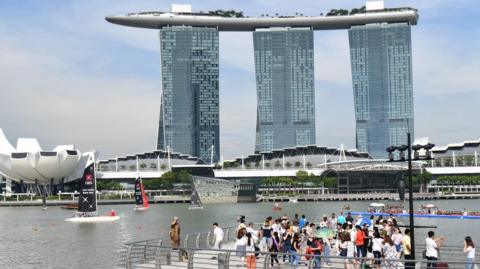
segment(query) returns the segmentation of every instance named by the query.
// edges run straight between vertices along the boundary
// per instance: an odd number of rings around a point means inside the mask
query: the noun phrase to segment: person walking
[[[180,244],[180,228],[179,219],[178,217],[174,217],[171,222],[169,236],[170,234],[171,246],[173,250],[177,250],[179,248]]]
[[[466,236],[468,237],[465,237],[464,247],[463,251],[465,252],[463,253],[467,253],[467,258],[466,269],[472,269],[474,268],[475,250],[475,246],[471,237],[470,236]]]
[[[285,263],[288,256],[288,260],[290,264],[291,262],[292,257],[290,254],[291,244],[293,237],[293,233],[289,226],[288,227],[288,223],[285,228],[285,232],[282,238],[283,242],[283,262]]]
[[[252,234],[250,233],[246,233],[247,242],[246,243],[246,253],[247,251],[246,258],[246,265],[247,269],[256,269],[256,262],[255,247],[255,243],[252,237]]]
[[[322,239],[317,237],[316,236],[312,244],[312,250],[314,255],[313,265],[314,263],[314,269],[321,269],[321,256],[323,249],[323,245],[324,243]]]
[[[408,260],[412,260],[411,250],[411,246],[410,229],[406,228],[408,229],[405,229],[404,234],[402,238],[401,242],[404,258],[404,259],[409,262],[405,262],[405,269],[414,269],[415,267],[415,263]]]
[[[383,247],[383,241],[384,241],[378,229],[376,228],[375,228],[372,240],[372,251],[375,259],[374,264],[374,265],[376,269],[380,269],[381,267],[381,262]]]
[[[366,256],[366,252],[364,256],[364,254],[365,234],[360,225],[356,225],[355,243],[356,249],[356,257],[359,258],[358,261],[361,265],[362,263],[363,265],[364,259],[362,258]]]
[[[436,267],[436,262],[434,262],[438,260],[438,251],[443,244],[444,239],[443,237],[435,238],[435,234],[432,230],[428,232],[428,236],[426,239],[426,250],[425,255],[428,261],[427,265],[427,269],[437,268]]]
[[[214,223],[213,224],[214,244],[214,246],[213,248],[218,250],[221,249],[222,242],[224,237],[224,233],[222,229],[219,226],[217,222],[216,222]]]
[[[290,250],[291,260],[290,264],[293,266],[298,267],[299,265],[299,258],[298,254],[301,252],[300,245],[300,241],[299,234],[297,233],[295,233],[292,239],[291,247]]]
[[[272,243],[269,250],[271,259],[271,267],[274,267],[274,260],[279,267],[278,255],[278,251],[279,252],[281,247],[280,243],[280,239],[279,235],[277,231],[275,231],[274,233],[273,231],[272,242]]]
[[[389,235],[385,235],[384,238],[383,254],[385,261],[384,265],[385,264],[384,268],[389,269],[396,269],[400,267],[400,263],[397,261],[399,258],[395,245],[393,241]]]
[[[237,239],[235,243],[236,255],[237,256],[243,261],[245,260],[246,252],[246,242],[247,244],[246,237],[246,229],[239,229],[237,233]]]

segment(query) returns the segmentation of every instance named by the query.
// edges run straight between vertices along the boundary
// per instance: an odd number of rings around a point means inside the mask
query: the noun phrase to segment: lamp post
[[[415,261],[415,232],[414,217],[413,194],[412,164],[412,150],[414,151],[413,155],[415,160],[434,160],[431,156],[431,150],[435,145],[430,143],[423,145],[412,145],[411,140],[411,135],[408,131],[407,136],[407,146],[403,145],[399,146],[390,146],[385,149],[388,153],[388,158],[390,162],[405,162],[405,156],[404,151],[407,150],[408,171],[409,189],[409,223],[411,243],[411,259]],[[422,149],[422,148],[426,150],[426,153],[424,157],[420,157],[418,151]],[[399,155],[400,159],[398,160],[394,160],[394,153],[397,149],[400,153]],[[403,180],[403,184],[399,184],[399,196],[401,190],[405,185]]]
[[[408,162],[408,166],[409,188],[409,220],[411,244],[411,256],[412,260],[415,260],[415,252],[414,221],[414,217],[413,212],[414,208],[413,203],[413,187],[412,170],[411,145],[411,137],[410,133],[407,133],[407,141]]]

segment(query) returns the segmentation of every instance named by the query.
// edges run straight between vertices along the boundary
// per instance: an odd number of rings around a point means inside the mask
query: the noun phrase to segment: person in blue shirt
[[[305,215],[302,215],[301,219],[299,221],[299,229],[302,230],[305,226],[307,222]]]
[[[337,219],[337,223],[343,225],[346,221],[345,217],[343,213],[344,212],[341,212]]]

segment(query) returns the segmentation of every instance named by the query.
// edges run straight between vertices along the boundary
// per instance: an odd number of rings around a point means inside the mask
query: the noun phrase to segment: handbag
[[[422,253],[422,257],[423,259],[427,259],[427,254],[426,256],[427,250],[423,250]]]
[[[260,249],[255,243],[254,246],[255,255],[257,258],[260,254]]]

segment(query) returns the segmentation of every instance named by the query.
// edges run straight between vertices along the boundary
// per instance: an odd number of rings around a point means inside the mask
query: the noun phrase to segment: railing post
[[[226,269],[228,268],[227,253],[220,252],[219,254],[218,252],[218,269]]]
[[[146,253],[147,251],[148,241],[146,241],[143,249],[143,263],[146,263],[147,259],[147,255]]]
[[[195,240],[195,247],[198,248],[199,248],[200,239],[201,233],[198,233]]]
[[[125,255],[125,267],[126,269],[130,269],[131,268],[130,259],[130,258],[132,247],[131,243],[130,245],[128,245]]]
[[[188,247],[188,243],[189,235],[187,234],[184,239],[184,247]]]
[[[270,261],[271,253],[267,253],[265,256],[263,267],[264,269],[268,269],[269,268],[268,265]]]
[[[209,231],[206,238],[206,244],[207,248],[211,248],[210,241],[211,231]]]
[[[193,269],[193,263],[194,251],[192,250],[188,250],[190,251],[186,251],[187,255],[188,255],[187,260],[188,258],[187,267],[189,269]]]
[[[171,265],[171,253],[169,250],[166,254],[166,265]]]

